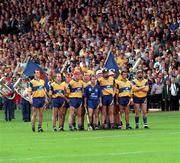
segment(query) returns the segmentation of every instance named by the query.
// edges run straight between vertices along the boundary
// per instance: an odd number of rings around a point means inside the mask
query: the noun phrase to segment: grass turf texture
[[[43,127],[45,131],[44,133],[33,133],[31,130],[31,123],[25,123],[21,121],[21,111],[16,111],[16,119],[11,122],[5,122],[2,110],[0,113],[0,163],[53,163],[60,162],[71,163],[82,162],[104,163],[108,162],[113,163],[125,162],[132,163],[136,162],[141,163],[156,163],[154,162],[163,163],[180,163],[180,112],[153,113],[149,113],[149,125],[151,129],[147,130],[143,129],[127,131],[128,130],[98,131],[91,131],[71,132],[67,130],[67,119],[66,122],[65,132],[58,132],[56,133],[52,132],[51,121],[50,122],[51,113],[49,112],[44,113],[44,121]],[[134,115],[131,114],[131,123],[134,128]],[[48,129],[46,125],[48,121]],[[46,120],[49,116],[49,121]]]

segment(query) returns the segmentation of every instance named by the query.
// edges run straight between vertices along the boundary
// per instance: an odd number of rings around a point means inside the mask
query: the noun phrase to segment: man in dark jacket
[[[165,82],[164,87],[163,85],[162,98],[162,111],[169,111],[170,109],[170,95],[171,97],[170,90],[170,85],[171,87],[170,79],[167,79]]]

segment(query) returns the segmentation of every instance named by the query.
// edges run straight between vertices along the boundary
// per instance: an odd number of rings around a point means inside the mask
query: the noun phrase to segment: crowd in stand
[[[108,52],[112,50],[121,71],[125,69],[130,72],[138,58],[142,57],[137,69],[143,69],[145,77],[148,79],[152,89],[149,93],[149,101],[153,101],[161,105],[162,110],[170,110],[167,106],[171,106],[171,110],[179,110],[179,104],[174,106],[174,102],[179,100],[178,90],[180,83],[180,69],[179,62],[180,58],[179,29],[180,7],[178,1],[174,0],[125,0],[56,0],[52,1],[48,0],[0,0],[0,77],[5,76],[11,78],[18,63],[20,63],[29,58],[33,60],[37,63],[51,76],[60,71],[67,60],[66,72],[73,72],[76,67],[80,67],[83,72],[89,72],[93,74],[95,71],[102,68],[106,59]],[[173,90],[174,83],[177,85],[175,90]]]

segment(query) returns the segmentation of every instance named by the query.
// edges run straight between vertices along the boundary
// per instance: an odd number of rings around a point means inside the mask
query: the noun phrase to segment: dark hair
[[[127,71],[126,70],[122,70],[121,72],[121,76],[123,73],[127,73]]]
[[[39,72],[41,71],[39,69],[35,69],[34,71],[34,75],[36,71],[40,71]]]

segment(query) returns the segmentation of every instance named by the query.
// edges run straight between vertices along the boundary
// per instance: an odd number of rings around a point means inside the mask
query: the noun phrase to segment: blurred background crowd
[[[168,110],[170,109],[179,110],[179,106],[173,106],[172,96],[177,96],[175,101],[179,100],[178,92],[180,81],[180,68],[179,64],[180,58],[179,30],[180,16],[179,12],[180,8],[179,2],[175,0],[106,0],[14,0],[0,0],[0,77],[5,76],[11,78],[18,63],[22,63],[29,58],[39,64],[46,71],[49,76],[53,76],[57,72],[61,71],[65,63],[65,72],[73,72],[75,68],[79,67],[84,72],[96,73],[95,71],[101,69],[104,65],[108,52],[112,52],[121,71],[125,69],[130,72],[138,58],[142,58],[137,67],[144,70],[144,77],[148,79],[151,87],[149,94],[149,101],[152,101],[161,107],[162,110]],[[177,85],[176,90],[169,89],[173,84]],[[169,108],[163,104],[167,99],[169,103]],[[18,69],[16,74],[20,74],[21,69]]]

